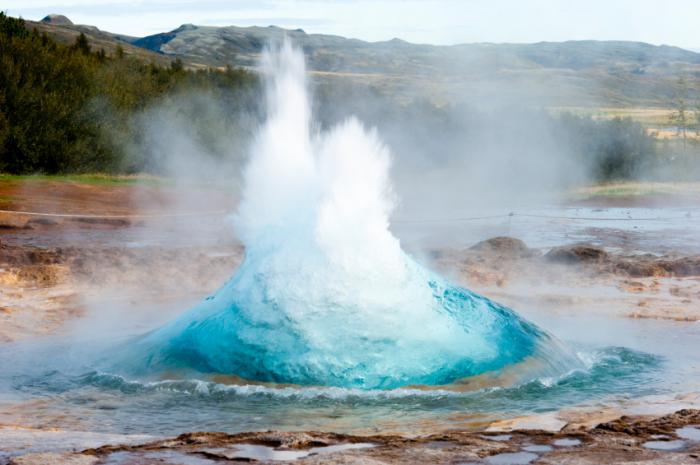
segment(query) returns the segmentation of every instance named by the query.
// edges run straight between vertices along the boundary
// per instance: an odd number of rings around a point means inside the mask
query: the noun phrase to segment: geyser
[[[286,42],[275,51],[265,53],[262,64],[267,76],[268,116],[257,137],[245,175],[245,191],[235,220],[239,236],[246,246],[246,258],[231,280],[213,295],[171,323],[139,339],[129,348],[129,366],[137,365],[142,372],[160,372],[184,368],[203,373],[228,374],[254,381],[367,388],[393,388],[408,385],[440,385],[534,359],[537,375],[558,373],[572,360],[549,335],[501,305],[452,284],[424,268],[406,254],[388,228],[393,199],[389,178],[390,154],[377,135],[352,117],[327,132],[315,132],[305,82],[305,65],[302,53]]]

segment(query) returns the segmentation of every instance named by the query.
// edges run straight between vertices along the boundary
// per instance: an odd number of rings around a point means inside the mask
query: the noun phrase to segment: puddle
[[[109,434],[82,431],[60,430],[38,430],[7,426],[8,427],[0,427],[0,464],[4,464],[10,457],[32,453],[59,452],[97,448],[104,445],[117,443],[130,445],[152,441],[158,439],[156,436],[142,435],[131,435]]]
[[[554,445],[560,447],[569,447],[576,446],[581,444],[581,440],[577,439],[558,439],[553,442]]]
[[[681,438],[692,441],[700,441],[700,428],[696,426],[687,426],[676,430],[676,434]]]
[[[431,441],[423,444],[424,447],[430,449],[444,449],[448,448],[453,447],[456,445],[454,443],[447,441]]]
[[[523,447],[523,451],[535,453],[549,452],[553,450],[553,447],[549,445],[541,444],[531,444]]]
[[[519,452],[515,453],[506,453],[494,455],[486,458],[485,461],[490,465],[527,465],[537,459],[539,455],[529,452]]]
[[[502,434],[500,435],[481,435],[480,437],[487,440],[496,441],[509,441],[512,437],[512,435],[506,434]]]
[[[645,442],[642,446],[649,449],[670,451],[679,449],[685,446],[685,441],[679,440],[674,440],[670,441],[649,441]]]
[[[324,455],[349,450],[375,447],[375,445],[370,443],[353,443],[351,444],[340,444],[328,446],[318,447],[302,450],[281,450],[271,447],[262,445],[242,444],[237,444],[231,448],[227,448],[207,449],[206,452],[218,455],[223,458],[230,459],[264,460],[275,461],[290,461],[299,459],[314,455]]]
[[[135,452],[115,452],[109,455],[106,460],[100,463],[107,465],[144,465],[158,463],[175,463],[179,465],[216,465],[220,463],[216,461],[193,455],[186,454],[175,451],[160,451],[156,452],[141,453]]]

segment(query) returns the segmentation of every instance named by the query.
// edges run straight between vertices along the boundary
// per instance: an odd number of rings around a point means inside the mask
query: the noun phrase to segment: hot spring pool
[[[5,345],[0,350],[0,362],[4,368],[0,380],[0,423],[116,434],[174,435],[187,431],[201,430],[234,432],[271,429],[292,430],[318,430],[342,432],[399,432],[417,434],[453,428],[480,428],[489,421],[576,406],[626,405],[645,395],[667,395],[671,400],[675,394],[700,390],[700,354],[687,348],[697,346],[700,341],[700,324],[621,319],[600,320],[578,316],[527,315],[545,329],[558,332],[585,360],[586,368],[555,378],[542,378],[511,387],[491,386],[469,391],[410,389],[368,390],[364,389],[231,384],[231,379],[188,379],[184,373],[170,373],[169,379],[145,381],[92,371],[89,366],[66,368],[82,355],[68,348],[60,350],[56,347],[38,349],[36,345]],[[603,323],[610,331],[593,331]],[[580,328],[592,328],[585,333]]]
[[[99,331],[84,321],[80,331],[0,346],[0,424],[117,434],[173,435],[187,431],[314,430],[361,433],[378,432],[426,433],[453,428],[480,428],[494,420],[576,406],[630,404],[646,395],[670,396],[700,389],[700,325],[649,320],[599,318],[584,314],[529,313],[521,315],[447,281],[417,264],[402,248],[388,226],[394,201],[389,180],[390,156],[377,134],[351,119],[326,132],[312,133],[311,105],[306,94],[303,56],[289,47],[268,58],[270,115],[259,134],[246,175],[246,187],[236,219],[238,236],[246,247],[246,262],[216,294],[186,312],[182,302],[165,302],[163,312],[133,304],[116,318],[103,320]],[[141,325],[119,323],[152,312],[160,319]]]

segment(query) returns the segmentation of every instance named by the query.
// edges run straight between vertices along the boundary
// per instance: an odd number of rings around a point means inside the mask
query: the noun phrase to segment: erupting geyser
[[[558,373],[569,358],[549,335],[506,308],[452,284],[424,268],[402,251],[400,244],[388,229],[393,200],[388,174],[391,156],[376,134],[352,118],[326,132],[313,133],[310,105],[306,90],[304,56],[287,42],[278,51],[266,53],[262,62],[268,73],[268,117],[258,136],[245,175],[245,190],[236,219],[238,232],[246,247],[246,258],[234,277],[212,296],[171,323],[143,337],[131,348],[144,357],[139,367],[153,372],[183,367],[205,373],[224,373],[255,381],[368,388],[392,388],[415,384],[444,384],[528,360],[536,360],[537,375]]]

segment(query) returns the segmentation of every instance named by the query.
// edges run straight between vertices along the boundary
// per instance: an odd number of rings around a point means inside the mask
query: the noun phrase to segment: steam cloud
[[[389,231],[389,216],[393,203],[389,180],[390,154],[374,131],[368,131],[353,117],[325,132],[313,132],[303,55],[286,41],[278,51],[266,54],[262,64],[268,73],[268,117],[253,145],[253,155],[245,172],[245,189],[236,219],[238,234],[246,247],[246,259],[229,283],[197,307],[130,346],[129,355],[120,367],[148,373],[183,368],[201,372],[233,374],[249,380],[369,388],[392,388],[412,384],[443,384],[531,359],[539,361],[531,376],[558,373],[576,363],[551,337],[510,310],[449,283],[425,269],[402,251],[398,240]]]

